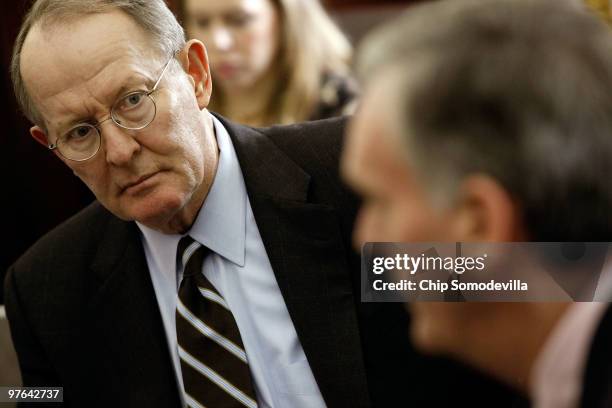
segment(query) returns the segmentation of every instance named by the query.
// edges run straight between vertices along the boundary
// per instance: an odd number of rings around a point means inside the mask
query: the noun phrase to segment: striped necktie
[[[187,405],[196,408],[204,407],[213,408],[248,407],[253,408],[257,407],[253,384],[244,348],[236,322],[226,302],[202,272],[203,261],[210,250],[188,236],[184,236],[179,243],[177,254],[183,268],[183,278],[180,286],[176,314],[176,323],[178,347]]]

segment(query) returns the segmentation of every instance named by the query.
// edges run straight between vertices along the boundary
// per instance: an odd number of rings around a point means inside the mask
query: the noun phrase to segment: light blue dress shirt
[[[259,407],[288,408],[305,408],[326,407],[304,353],[276,280],[257,227],[248,198],[240,166],[229,135],[221,123],[213,117],[215,132],[220,153],[217,172],[206,200],[188,234],[212,251],[205,261],[203,267],[204,274],[225,299],[233,314],[241,334],[255,386]],[[140,229],[147,262],[160,310],[183,402],[184,390],[177,347],[175,313],[182,272],[176,262],[177,245],[182,236],[163,234],[138,223]]]

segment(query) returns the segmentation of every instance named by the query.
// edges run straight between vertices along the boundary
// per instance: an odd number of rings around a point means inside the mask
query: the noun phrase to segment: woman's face
[[[207,48],[214,80],[221,88],[229,91],[242,89],[251,87],[269,70],[275,59],[279,46],[280,27],[278,12],[271,0],[186,0],[185,7],[188,36],[202,40]]]

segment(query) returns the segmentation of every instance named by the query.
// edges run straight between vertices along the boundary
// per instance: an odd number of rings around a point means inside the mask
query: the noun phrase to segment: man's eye
[[[132,94],[127,96],[124,100],[123,106],[127,108],[129,108],[137,106],[141,101],[143,96],[139,93],[135,94]]]
[[[89,126],[78,126],[68,132],[65,138],[68,141],[73,141],[81,139],[86,138],[92,135],[93,131],[93,127]]]
[[[141,107],[145,108],[143,102],[145,98],[144,94],[140,92],[136,92],[138,93],[133,93],[126,96],[117,103],[113,110],[116,113],[120,115],[123,114],[135,114]]]

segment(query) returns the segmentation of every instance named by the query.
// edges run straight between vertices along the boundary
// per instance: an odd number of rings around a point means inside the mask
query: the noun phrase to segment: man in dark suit
[[[469,243],[610,241],[612,236],[612,188],[610,182],[612,168],[612,36],[608,27],[576,3],[542,0],[450,0],[424,3],[369,36],[358,53],[358,68],[365,87],[361,108],[355,117],[345,151],[343,170],[347,179],[365,198],[355,230],[356,242],[465,242]],[[413,315],[412,338],[421,350],[470,363],[530,396],[536,408],[612,407],[611,315],[609,286],[609,264],[600,278],[595,302],[573,303],[553,302],[543,296],[541,302],[457,303],[413,302],[408,305]]]
[[[344,126],[344,119],[258,130],[237,125],[206,111],[212,86],[205,46],[197,40],[184,41],[183,31],[161,0],[118,2],[71,0],[36,1],[17,40],[12,73],[17,96],[32,123],[31,136],[54,152],[95,194],[98,201],[44,237],[10,268],[5,285],[7,311],[25,385],[61,385],[70,406],[170,407],[184,403],[191,406],[352,407],[446,404],[462,395],[467,403],[489,405],[510,395],[470,371],[445,361],[422,358],[407,345],[407,317],[399,306],[359,302],[359,259],[350,249],[350,236],[357,203],[337,179],[337,165]],[[465,391],[474,388],[487,390],[477,394]]]

